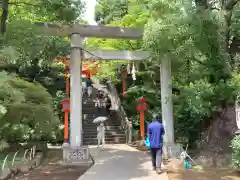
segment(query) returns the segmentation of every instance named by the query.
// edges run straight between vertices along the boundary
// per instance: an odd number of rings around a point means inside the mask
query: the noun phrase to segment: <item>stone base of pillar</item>
[[[68,152],[65,150],[71,147],[70,146],[69,143],[65,142],[64,142],[62,146],[63,152],[63,161],[65,158],[66,160],[68,156]]]
[[[240,129],[236,131],[235,134],[236,135],[240,135]]]
[[[88,146],[74,147],[76,148],[71,147],[68,143],[64,143],[62,147],[63,149],[63,159],[60,163],[60,164],[65,165],[84,165],[88,166],[92,164],[93,163]]]
[[[164,159],[175,158],[180,158],[180,155],[183,150],[180,144],[176,144],[170,143],[168,144],[166,144],[163,148],[163,153]]]

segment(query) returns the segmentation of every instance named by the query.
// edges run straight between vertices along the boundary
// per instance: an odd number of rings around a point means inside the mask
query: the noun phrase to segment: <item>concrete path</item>
[[[95,146],[90,146],[90,151],[95,163],[85,174],[77,180],[169,180],[166,173],[162,173],[161,175],[157,175],[155,171],[152,171],[152,168],[150,158],[147,153],[136,150],[136,149],[124,144],[114,145],[105,145],[105,151],[101,151]]]

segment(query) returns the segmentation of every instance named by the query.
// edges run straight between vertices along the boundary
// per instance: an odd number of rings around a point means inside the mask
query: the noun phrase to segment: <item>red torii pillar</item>
[[[145,98],[143,98],[139,99],[139,100],[136,107],[137,111],[139,111],[140,115],[140,133],[143,140],[145,139],[145,129],[144,125],[145,127],[144,122],[144,114],[147,109],[147,105],[146,100]]]

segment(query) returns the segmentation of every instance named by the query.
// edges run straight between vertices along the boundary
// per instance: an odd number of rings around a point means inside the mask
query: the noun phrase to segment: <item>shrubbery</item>
[[[6,113],[1,113],[0,119],[1,125],[0,131],[0,135],[4,140],[12,142],[22,142],[32,140],[44,140],[54,138],[55,134],[57,134],[56,130],[60,125],[61,123],[58,117],[55,115],[53,107],[53,101],[51,96],[43,86],[38,83],[34,83],[26,81],[18,77],[2,72],[0,74],[0,105],[6,109]]]
[[[232,151],[232,164],[234,169],[238,171],[240,171],[240,137],[239,135],[237,136],[233,139],[231,143]]]

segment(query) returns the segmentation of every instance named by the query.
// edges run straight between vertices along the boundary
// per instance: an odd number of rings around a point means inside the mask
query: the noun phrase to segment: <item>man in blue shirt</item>
[[[152,159],[152,163],[153,169],[157,171],[157,173],[161,173],[162,155],[163,137],[165,131],[163,126],[157,119],[156,117],[148,126],[147,135],[150,141],[150,146]]]

